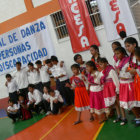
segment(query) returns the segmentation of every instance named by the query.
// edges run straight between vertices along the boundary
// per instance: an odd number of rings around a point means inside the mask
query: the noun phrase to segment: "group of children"
[[[77,121],[75,121],[74,125],[81,123],[81,112],[85,110],[89,110],[90,121],[94,121],[95,117],[94,114],[97,114],[99,117],[99,124],[107,120],[110,114],[111,110],[115,107],[117,115],[116,119],[112,122],[116,123],[120,122],[120,125],[125,125],[128,121],[126,115],[125,110],[132,111],[135,117],[133,122],[136,126],[140,126],[140,48],[138,47],[138,43],[136,39],[132,37],[130,37],[125,40],[125,48],[121,46],[120,42],[112,42],[112,49],[114,53],[113,59],[115,64],[111,65],[109,64],[106,58],[102,58],[99,51],[99,47],[95,45],[90,46],[90,51],[92,55],[91,60],[87,62],[83,61],[82,57],[79,53],[74,56],[75,65],[74,63],[71,67],[73,74],[69,81],[64,64],[64,62],[58,62],[57,57],[53,56],[47,60],[44,66],[41,64],[41,60],[36,62],[37,70],[32,63],[28,64],[29,69],[27,70],[21,69],[21,63],[17,62],[17,73],[13,76],[13,80],[10,74],[6,75],[7,81],[6,85],[9,91],[9,97],[17,101],[17,96],[19,93],[19,98],[18,103],[20,104],[20,108],[26,110],[30,112],[34,109],[38,114],[43,108],[47,115],[52,114],[57,114],[61,107],[65,104],[70,105],[74,103],[75,105],[75,109],[77,112]],[[50,88],[50,77],[54,78],[56,82],[56,90],[55,91]],[[16,109],[12,113],[17,116],[19,115],[19,110],[14,103],[12,107]],[[10,110],[10,106],[7,110],[10,118],[11,117]],[[24,101],[21,100],[21,96],[24,97]],[[8,101],[11,103],[11,100]]]
[[[56,56],[52,56],[51,59],[46,60],[44,65],[41,64],[43,63],[39,60],[34,64],[36,64],[36,68],[35,68],[33,63],[29,62],[28,64],[28,68],[21,68],[21,63],[19,62],[16,63],[16,72],[12,74],[14,75],[8,74],[6,76],[6,84],[5,84],[8,90],[9,94],[9,106],[7,110],[7,114],[15,123],[16,119],[21,119],[25,120],[29,119],[33,116],[31,112],[35,112],[38,114],[45,112],[46,114],[47,115],[60,113],[63,105],[73,105],[74,103],[74,91],[69,88],[65,86],[69,81],[64,64],[64,62],[58,62],[58,60]],[[56,82],[56,89],[55,91],[55,86],[52,90],[51,84],[51,78],[54,78]]]

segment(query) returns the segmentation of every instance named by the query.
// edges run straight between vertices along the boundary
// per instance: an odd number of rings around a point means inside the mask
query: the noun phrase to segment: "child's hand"
[[[65,87],[71,88],[71,85],[68,83],[66,83]]]
[[[136,73],[136,71],[133,67],[130,71],[129,69],[130,74],[135,75]]]
[[[57,103],[58,103],[58,100],[56,99],[52,102]]]
[[[117,68],[117,73],[120,74],[120,70],[118,69]]]
[[[126,72],[129,72],[130,70],[129,66],[127,69],[126,67]]]
[[[5,84],[6,88],[8,86],[8,82],[6,82]]]
[[[48,99],[47,102],[50,102],[50,99]]]
[[[83,81],[86,81],[86,79],[84,75],[81,76],[81,77]]]
[[[64,61],[61,61],[60,63],[60,67],[63,67],[64,65]]]
[[[36,107],[35,103],[34,105],[34,109]]]

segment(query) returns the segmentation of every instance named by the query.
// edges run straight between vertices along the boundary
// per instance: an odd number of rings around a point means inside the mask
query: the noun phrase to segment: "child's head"
[[[138,43],[136,39],[132,37],[130,37],[125,40],[125,44],[126,50],[130,53],[134,53],[136,47],[137,48],[138,47]]]
[[[30,69],[32,71],[34,68],[34,64],[30,62],[28,64],[29,71]]]
[[[82,64],[83,62],[82,56],[80,54],[76,54],[74,57],[74,61],[79,64]]]
[[[58,58],[55,56],[51,56],[51,61],[53,65],[56,65],[58,62]]]
[[[94,72],[92,71],[97,71],[97,68],[94,62],[92,61],[88,61],[86,64],[86,68],[89,73]]]
[[[119,47],[122,47],[120,42],[116,41],[112,43],[112,49],[114,53],[115,51],[115,49]]]
[[[16,67],[17,71],[20,71],[21,69],[21,62],[16,62]]]
[[[48,92],[50,96],[54,97],[55,95],[55,91],[51,89],[48,91]]]
[[[80,66],[77,64],[73,64],[71,67],[71,69],[74,75],[78,75],[80,72]]]
[[[24,96],[20,94],[18,97],[18,99],[20,103],[24,102]]]
[[[102,70],[103,70],[107,67],[108,63],[108,60],[105,58],[100,58],[99,61],[99,65]]]
[[[48,93],[49,90],[47,86],[44,86],[43,90],[45,94],[49,94]]]
[[[128,55],[126,51],[123,47],[119,47],[114,50],[116,51],[114,51],[116,56],[118,60],[123,60],[121,59],[125,56],[129,56]]]
[[[41,68],[42,66],[42,62],[39,60],[34,63],[37,65],[37,68]]]
[[[11,74],[6,74],[6,78],[8,82],[10,82],[12,78]]]
[[[8,102],[9,106],[13,106],[14,105],[14,101],[11,99],[9,99]]]
[[[134,53],[137,60],[140,62],[140,47],[139,47],[135,49],[135,53]]]
[[[51,59],[47,59],[45,62],[48,67],[51,68],[53,65],[51,61]]]
[[[34,89],[35,89],[35,85],[31,84],[29,84],[28,89],[29,92],[32,93],[33,93]]]
[[[119,34],[122,40],[123,39],[127,37],[127,35],[125,31],[121,31]]]
[[[90,51],[92,55],[92,56],[99,55],[100,55],[99,51],[99,47],[95,45],[93,45],[90,47]]]

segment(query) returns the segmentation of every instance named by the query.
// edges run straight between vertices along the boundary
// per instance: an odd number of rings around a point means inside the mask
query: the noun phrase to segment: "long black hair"
[[[94,62],[92,61],[88,61],[86,64],[86,65],[91,67],[95,70],[98,70]]]
[[[131,37],[130,37],[126,39],[124,43],[126,44],[126,43],[134,45],[132,44],[136,44],[136,48],[138,48],[138,42],[135,38]]]
[[[117,51],[118,51],[126,56],[128,56],[127,52],[126,51],[123,47],[119,47],[114,50]]]
[[[122,47],[121,43],[118,41],[116,41],[112,43],[112,45],[116,45],[118,47]]]
[[[96,50],[98,54],[97,62],[100,58],[100,54],[99,47],[96,45],[91,45],[90,48],[92,48]],[[95,57],[93,55],[92,58],[93,59],[95,60]]]

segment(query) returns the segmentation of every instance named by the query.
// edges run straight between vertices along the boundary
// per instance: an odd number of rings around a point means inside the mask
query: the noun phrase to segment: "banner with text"
[[[135,25],[134,20],[131,13],[129,5],[127,0],[97,0],[98,5],[100,12],[102,16],[103,22],[105,27],[108,40],[108,41],[112,41],[117,39],[122,38],[122,39],[126,37],[137,33],[137,30]]]
[[[59,0],[60,5],[64,16],[69,33],[71,41],[73,52],[76,53],[87,50],[89,49],[91,45],[95,44],[98,46],[100,45],[90,18],[85,2],[85,0]]]
[[[28,62],[34,62],[38,60],[44,60],[55,54],[54,49],[50,36],[46,22],[46,17],[39,19],[32,23],[27,24],[18,28],[1,35],[0,36],[0,75],[15,70],[15,65],[17,61],[21,61],[23,68],[25,65],[26,67]]]

